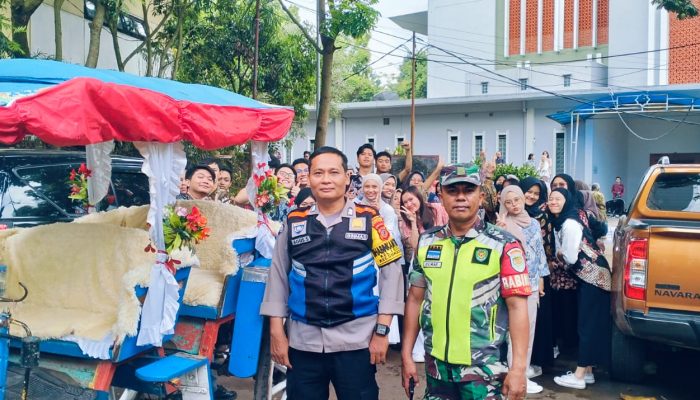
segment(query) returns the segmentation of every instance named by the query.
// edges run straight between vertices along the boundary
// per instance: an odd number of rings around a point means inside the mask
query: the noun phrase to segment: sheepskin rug
[[[155,261],[154,254],[143,251],[150,240],[146,231],[106,224],[88,224],[58,223],[31,228],[6,231],[0,237],[0,261],[8,265],[7,296],[15,298],[20,296],[23,290],[16,284],[20,280],[28,289],[28,298],[12,307],[13,317],[24,322],[30,327],[32,334],[41,338],[59,338],[70,335],[98,341],[111,334],[119,341],[126,335],[136,335],[140,312],[140,303],[134,292],[134,285],[148,281],[151,267]],[[24,330],[12,325],[11,334],[24,337]]]
[[[257,213],[236,206],[219,202],[200,200],[179,200],[175,205],[190,210],[195,205],[207,219],[210,230],[210,237],[195,246],[195,253],[199,261],[199,267],[191,269],[183,303],[194,306],[201,305],[215,307],[219,306],[226,276],[236,274],[238,270],[238,257],[232,246],[233,237],[241,236],[240,232],[246,231],[257,225]],[[121,207],[111,211],[92,214],[76,219],[75,223],[86,223],[109,224],[124,227],[147,229],[146,220],[149,206],[136,206],[127,208]]]

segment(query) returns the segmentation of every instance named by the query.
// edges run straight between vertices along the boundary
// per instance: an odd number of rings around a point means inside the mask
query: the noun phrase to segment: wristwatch
[[[374,332],[376,334],[383,337],[388,335],[390,331],[390,327],[386,325],[382,324],[376,324]]]

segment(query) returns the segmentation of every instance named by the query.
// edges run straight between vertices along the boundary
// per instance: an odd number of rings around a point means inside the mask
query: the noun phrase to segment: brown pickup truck
[[[700,165],[680,165],[658,164],[648,170],[626,215],[620,219],[614,234],[613,261],[612,308],[614,321],[612,337],[612,353],[611,374],[613,378],[632,382],[641,380],[644,375],[643,369],[646,351],[650,342],[659,344],[700,350]]]

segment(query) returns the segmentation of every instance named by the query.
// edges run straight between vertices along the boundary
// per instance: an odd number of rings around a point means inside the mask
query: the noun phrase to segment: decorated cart
[[[0,304],[4,305],[0,317],[0,399],[5,397],[7,360],[26,369],[22,395],[29,398],[115,398],[117,386],[122,399],[135,398],[140,392],[162,396],[179,391],[185,399],[213,399],[210,368],[219,327],[234,321],[228,371],[239,377],[270,376],[270,364],[259,359],[264,323],[258,313],[277,227],[262,214],[215,202],[175,201],[186,160],[182,142],[187,141],[200,148],[209,150],[251,142],[253,153],[252,191],[268,176],[265,143],[282,139],[290,128],[294,114],[290,108],[268,105],[221,89],[89,68],[51,61],[27,60],[0,60],[0,143],[13,144],[30,134],[54,146],[86,146],[86,165],[70,174],[70,195],[81,201],[90,214],[71,223],[46,225],[32,228],[0,230],[0,279]],[[150,205],[95,213],[95,205],[109,193],[111,168],[110,157],[114,140],[133,142],[144,159],[142,170],[149,179]],[[30,369],[46,372],[65,383],[64,393],[43,393],[30,385]],[[267,381],[257,385],[269,388]]]

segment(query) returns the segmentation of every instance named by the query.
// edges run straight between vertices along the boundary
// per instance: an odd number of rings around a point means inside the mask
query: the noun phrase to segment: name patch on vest
[[[519,248],[513,248],[506,253],[510,260],[512,268],[517,272],[524,272],[526,265],[522,250]]]
[[[301,244],[310,242],[311,240],[310,236],[306,235],[307,236],[304,236],[292,239],[291,242],[292,245],[299,245]]]
[[[368,240],[368,234],[364,233],[347,232],[346,234],[345,232],[345,239],[355,240],[359,240],[364,241]]]
[[[483,248],[476,248],[473,255],[472,262],[473,263],[487,265],[489,262],[490,255],[491,253],[491,249]]]
[[[307,229],[307,221],[302,221],[298,222],[293,222],[291,225],[291,237],[293,238],[298,237],[304,235],[306,235]]]
[[[364,218],[351,218],[349,224],[349,231],[354,232],[364,232],[366,229],[366,219]]]
[[[430,245],[428,248],[426,255],[426,260],[440,260],[442,248],[442,245]]]
[[[440,261],[425,261],[422,266],[424,267],[422,268],[441,268],[442,266],[442,262]]]

